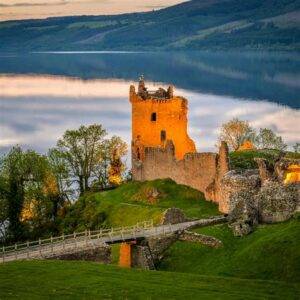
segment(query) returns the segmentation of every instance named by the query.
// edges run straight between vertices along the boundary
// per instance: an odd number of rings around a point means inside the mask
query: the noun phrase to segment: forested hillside
[[[299,49],[300,33],[299,29],[300,17],[300,0],[251,0],[247,1],[241,0],[192,0],[181,4],[157,11],[142,13],[136,13],[113,16],[89,16],[52,18],[41,20],[9,21],[0,23],[0,51],[79,50],[154,50],[213,49],[229,49],[233,48],[295,50]]]

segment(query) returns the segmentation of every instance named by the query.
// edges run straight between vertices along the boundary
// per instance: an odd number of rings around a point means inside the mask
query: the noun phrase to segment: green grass
[[[234,237],[227,225],[218,225],[196,230],[197,232],[207,234],[216,237],[223,241],[224,247],[217,249],[213,249],[196,243],[176,242],[167,252],[167,256],[161,264],[160,269],[170,271],[195,273],[212,276],[232,276],[242,278],[272,280],[280,280],[300,283],[300,217],[299,215],[287,222],[270,225],[260,225],[255,232],[242,238]]]
[[[182,209],[188,217],[195,218],[202,218],[219,214],[217,207],[214,203],[205,200],[203,193],[189,187],[177,184],[168,178],[163,180],[158,180],[142,182],[131,182],[124,184],[116,189],[108,191],[96,193],[88,193],[68,209],[67,215],[62,220],[61,226],[65,231],[80,230],[87,228],[96,228],[101,226],[112,227],[133,225],[138,222],[153,219],[154,223],[159,223],[162,217],[162,213],[169,207],[176,207]],[[154,189],[159,192],[159,195],[153,204],[148,194]]]
[[[231,169],[249,169],[258,168],[257,164],[254,160],[254,158],[263,158],[272,163],[277,159],[279,155],[279,151],[277,150],[269,150],[265,149],[267,150],[248,150],[231,152],[230,155],[230,161]],[[299,159],[300,157],[300,153],[290,152],[286,152],[285,157],[288,158],[292,158]]]
[[[235,278],[215,277],[178,273],[121,269],[117,267],[88,262],[36,261],[25,261],[0,265],[0,299],[118,299],[296,299],[299,294],[299,287],[292,283],[288,283],[272,281],[248,280]]]

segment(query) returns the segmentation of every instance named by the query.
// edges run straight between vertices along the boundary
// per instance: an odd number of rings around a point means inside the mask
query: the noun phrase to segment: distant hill
[[[227,49],[236,48],[257,49],[300,50],[300,0],[193,0],[174,6],[154,12],[125,14],[114,16],[87,16],[51,18],[40,20],[9,21],[0,23],[0,51],[93,50],[167,50]]]

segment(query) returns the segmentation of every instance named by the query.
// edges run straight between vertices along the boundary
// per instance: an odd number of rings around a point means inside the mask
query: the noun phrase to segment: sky
[[[184,2],[184,0],[0,0],[0,20],[2,21],[9,20],[46,18],[48,17],[72,15],[102,15],[126,13],[131,12],[148,11],[160,9],[169,6]]]

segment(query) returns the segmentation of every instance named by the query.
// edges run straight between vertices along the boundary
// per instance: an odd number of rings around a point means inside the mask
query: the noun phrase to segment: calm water
[[[175,94],[185,96],[189,101],[189,133],[196,143],[199,151],[214,150],[219,128],[222,123],[235,117],[249,121],[255,128],[268,127],[280,134],[289,145],[299,142],[300,136],[300,54],[242,53],[179,52],[181,53],[39,53],[23,55],[0,55],[0,151],[4,152],[14,144],[18,144],[43,152],[53,146],[66,129],[75,128],[82,124],[101,123],[110,133],[120,135],[129,143],[130,139],[130,105],[128,99],[129,84],[136,84],[139,74],[144,74],[149,87],[172,84],[175,86]]]

